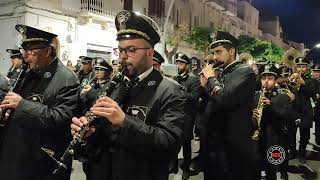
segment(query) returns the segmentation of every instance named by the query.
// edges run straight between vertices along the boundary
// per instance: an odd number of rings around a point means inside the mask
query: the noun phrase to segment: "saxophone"
[[[261,122],[263,107],[264,109],[263,99],[265,96],[266,91],[266,87],[264,87],[261,92],[259,97],[258,104],[256,109],[258,109],[258,115],[257,119],[258,129],[254,131],[254,133],[252,137],[252,139],[256,141],[259,140],[259,136],[261,128]]]

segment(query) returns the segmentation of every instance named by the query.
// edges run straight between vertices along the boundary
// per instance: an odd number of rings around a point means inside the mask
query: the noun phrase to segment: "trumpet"
[[[281,88],[279,84],[276,84],[276,89],[277,87],[278,91],[282,92],[288,95],[292,93],[287,83],[288,82],[284,82],[285,87],[283,88]]]
[[[298,73],[294,73],[290,76],[288,80],[295,89],[299,90],[302,83],[301,82],[302,77],[300,72]]]

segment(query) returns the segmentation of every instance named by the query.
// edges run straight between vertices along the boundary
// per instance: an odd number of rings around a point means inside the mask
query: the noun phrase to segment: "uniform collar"
[[[187,71],[181,74],[178,75],[182,77],[183,77],[187,75],[188,75],[188,69]]]
[[[152,71],[142,80],[138,83],[137,82],[134,86],[133,85],[134,89],[138,89],[146,87],[151,87],[157,84],[161,81],[163,77],[162,76],[158,70],[152,69]]]
[[[223,69],[223,73],[225,73],[232,70],[232,68],[233,70],[235,66],[241,63],[240,61],[236,60],[234,61],[228,65]]]
[[[143,79],[144,79],[152,72],[153,68],[153,66],[150,66],[152,67],[148,69],[148,70],[141,74],[137,77],[140,83]]]
[[[99,85],[100,84],[103,84],[108,82],[108,79],[103,79],[105,80],[98,80]]]
[[[58,65],[59,61],[57,57],[55,57],[50,63],[50,64],[43,69],[38,72],[32,72],[35,74],[40,77],[42,77],[46,79],[48,79],[52,77],[52,76],[55,72]]]

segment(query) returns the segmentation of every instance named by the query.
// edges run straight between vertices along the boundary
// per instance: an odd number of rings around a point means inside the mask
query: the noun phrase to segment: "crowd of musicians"
[[[183,162],[180,166],[183,172],[182,179],[188,179],[196,171],[202,171],[206,180],[257,180],[262,178],[262,170],[268,180],[276,180],[279,171],[282,179],[288,179],[288,161],[297,157],[302,165],[306,163],[307,148],[310,138],[310,130],[315,121],[315,142],[320,146],[320,110],[319,106],[320,82],[320,69],[315,60],[299,57],[295,59],[292,66],[260,60],[249,65],[237,59],[238,39],[226,32],[218,31],[210,36],[210,55],[204,59],[204,66],[193,69],[191,58],[180,52],[173,57],[178,69],[178,75],[174,77],[163,74],[161,68],[164,58],[153,48],[160,40],[159,34],[143,17],[129,11],[120,11],[114,20],[117,31],[118,48],[114,50],[119,59],[110,63],[104,59],[81,56],[77,65],[73,67],[70,61],[66,67],[57,57],[54,41],[57,35],[24,25],[19,24],[14,27],[23,36],[20,49],[7,49],[11,59],[11,66],[6,76],[0,79],[1,114],[0,125],[0,180],[70,180],[72,158],[81,161],[87,180],[167,180],[170,173],[178,173],[178,154],[182,146]],[[192,141],[194,134],[200,139],[200,148],[196,163],[191,169]],[[78,140],[78,144],[69,149],[71,140]],[[298,147],[296,143],[296,132],[300,133]]]

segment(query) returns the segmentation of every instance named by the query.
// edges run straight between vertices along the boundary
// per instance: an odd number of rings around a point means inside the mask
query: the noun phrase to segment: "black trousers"
[[[191,140],[186,140],[183,144],[183,159],[184,157],[183,166],[183,170],[189,170],[191,162],[192,149],[191,146]]]
[[[296,153],[297,148],[296,147],[296,141],[297,127],[295,126],[296,127],[291,127],[289,130],[289,142],[288,146],[290,147],[288,147],[291,153]]]
[[[308,127],[299,127],[300,134],[299,147],[299,152],[304,153],[306,152],[306,147],[309,141],[310,137],[310,128]],[[295,152],[296,150],[296,140],[297,128],[294,128],[293,131],[293,133],[290,133],[290,143],[289,148],[291,152]]]
[[[204,180],[233,180],[231,168],[230,167],[227,160],[227,156],[225,152],[221,151],[219,152],[205,152],[207,153],[203,155],[204,161]]]
[[[90,160],[87,162],[83,163],[83,171],[85,172],[87,180],[95,180],[100,179],[102,180],[107,179],[111,179],[111,154],[108,152],[103,152],[100,157],[94,160]]]
[[[314,109],[314,114],[315,130],[315,141],[319,146],[320,144],[320,105],[318,104]]]
[[[306,147],[309,141],[310,137],[310,128],[308,127],[299,127],[300,133],[299,149],[300,154],[301,153],[305,153],[306,151]]]

